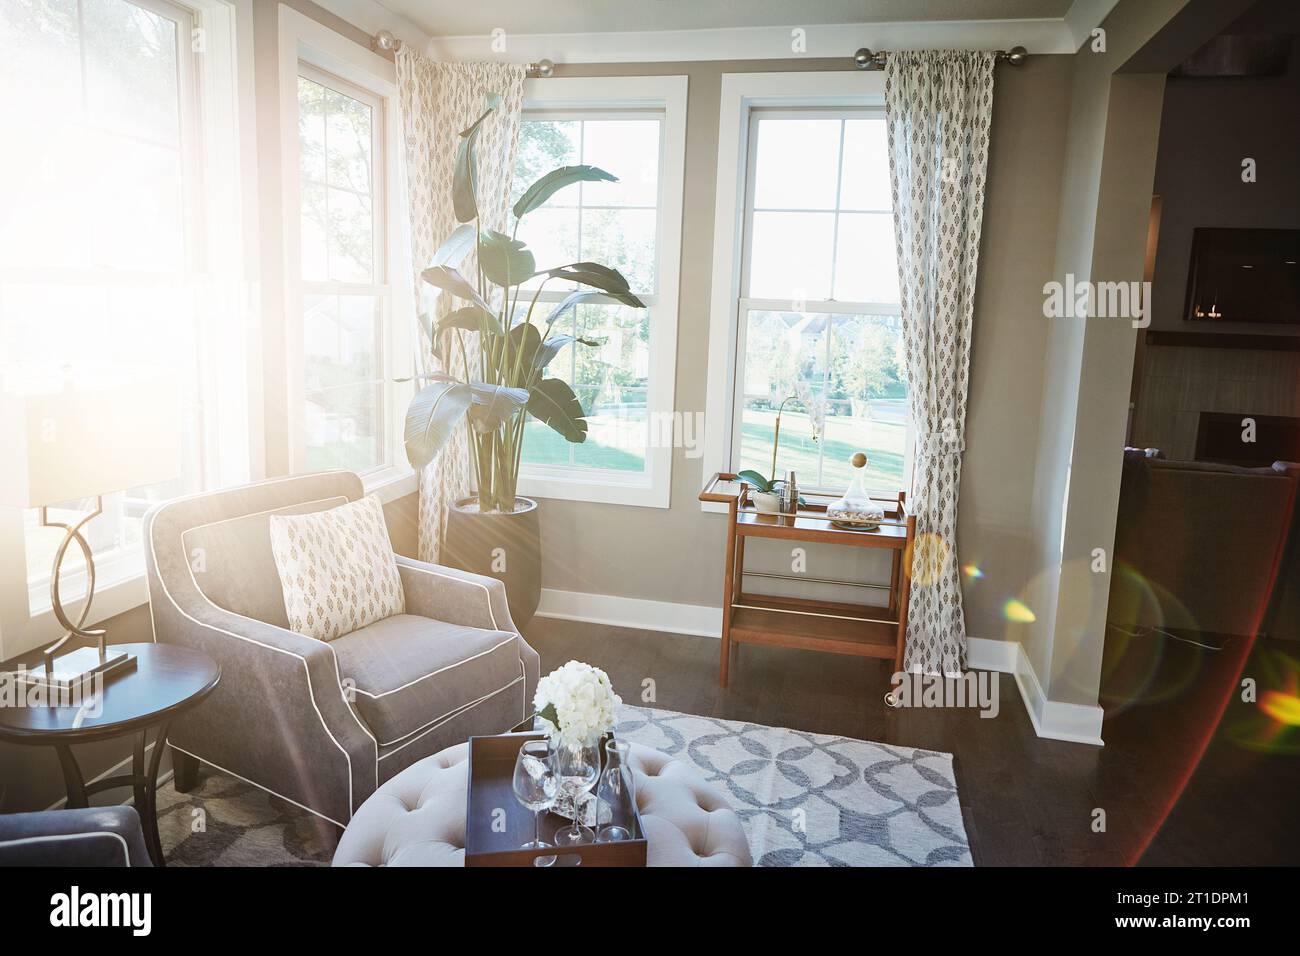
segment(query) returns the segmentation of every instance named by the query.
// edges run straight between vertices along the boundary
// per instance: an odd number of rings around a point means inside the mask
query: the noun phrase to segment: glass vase
[[[630,762],[630,744],[611,738],[605,745],[606,760],[597,792],[596,809],[597,843],[603,843],[630,840],[636,838],[636,791],[632,768]]]

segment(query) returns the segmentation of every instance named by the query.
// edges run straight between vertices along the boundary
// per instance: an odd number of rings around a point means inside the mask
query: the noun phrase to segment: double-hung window
[[[395,381],[412,373],[408,282],[393,282],[393,277],[407,275],[402,191],[396,169],[397,106],[392,64],[289,9],[281,8],[286,204],[286,351],[290,470],[296,473],[343,469],[361,474],[368,488],[384,487],[386,498],[413,489],[400,437],[408,388]]]
[[[715,433],[717,471],[753,469],[770,478],[778,412],[781,424],[776,478],[794,470],[803,489],[843,491],[852,476],[851,455],[866,452],[868,486],[897,492],[910,484],[910,433],[884,109],[861,96],[758,97],[736,104],[743,112],[736,124],[738,167],[734,174],[735,201],[726,213],[735,222],[719,223],[724,238],[734,236],[734,280],[714,300],[727,337],[714,336],[731,350],[725,404],[715,389],[710,408],[725,417],[726,434]],[[715,264],[715,283],[728,278]]]
[[[155,0],[0,0],[0,108],[8,132],[0,158],[0,386],[13,392],[49,391],[132,374],[149,376],[163,369],[181,382],[185,444],[182,475],[169,482],[105,495],[102,512],[83,531],[95,554],[98,583],[93,622],[144,600],[141,519],[152,503],[223,482],[247,479],[248,451],[244,364],[215,367],[215,356],[242,355],[241,279],[222,270],[239,258],[239,202],[215,209],[214,196],[238,192],[237,163],[213,163],[238,153],[230,75],[209,72],[233,61],[230,9]],[[5,639],[0,658],[57,635],[50,610],[49,572],[63,531],[39,526],[39,511],[0,515],[0,607]],[[84,593],[85,566],[75,547],[63,567],[64,593]],[[93,503],[76,500],[51,507],[51,521],[77,521]],[[13,584],[22,568],[23,594]]]
[[[647,308],[638,310],[608,299],[584,303],[566,313],[553,330],[598,344],[566,344],[544,373],[570,384],[587,415],[586,441],[572,444],[542,422],[529,418],[522,451],[521,491],[542,496],[666,507],[674,432],[681,433],[673,412],[685,101],[685,77],[529,80],[513,180],[512,203],[535,180],[557,166],[592,164],[616,176],[618,182],[584,182],[562,190],[519,223],[518,237],[528,243],[541,269],[588,260],[618,269]],[[520,318],[531,306],[534,323],[541,325],[554,306],[577,288],[573,283],[539,278],[526,283],[520,299]]]
[[[298,90],[300,201],[300,259],[302,299],[303,429],[300,434],[303,471],[342,468],[362,473],[382,466],[388,459],[383,355],[386,287],[382,161],[383,102],[376,96],[304,63],[299,67]]]

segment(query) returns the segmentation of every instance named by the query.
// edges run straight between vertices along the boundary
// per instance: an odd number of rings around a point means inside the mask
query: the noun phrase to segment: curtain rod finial
[[[532,77],[543,78],[548,78],[552,76],[556,65],[549,59],[544,58],[534,63],[527,64],[527,74]]]
[[[372,39],[372,49],[385,52],[395,52],[401,46],[401,42],[391,31],[385,30],[381,30],[376,33]]]
[[[1027,60],[1028,52],[1024,46],[1015,46],[1006,52],[1006,59],[1009,65],[1019,67]]]
[[[878,69],[883,69],[884,65],[884,54],[881,52],[874,52],[868,48],[864,47],[857,50],[854,55],[854,61],[857,68],[861,70]]]

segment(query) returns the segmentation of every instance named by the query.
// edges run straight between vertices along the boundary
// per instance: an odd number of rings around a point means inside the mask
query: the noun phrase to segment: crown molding
[[[1120,0],[1074,0],[1064,20],[1072,45],[1071,53],[1076,52],[1089,40],[1092,30],[1101,24]]]
[[[1079,48],[1067,18],[963,21],[936,21],[760,27],[663,31],[551,34],[504,34],[495,41],[488,35],[431,37],[425,51],[430,58],[447,61],[474,60],[528,62],[546,58],[558,63],[674,62],[820,58],[842,56],[850,59],[857,48],[865,46],[875,49],[1006,49],[1020,44],[1032,54],[1072,54]],[[1075,6],[1095,7],[1113,5],[1117,0],[1077,0]],[[794,29],[805,30],[803,51],[792,52]],[[1089,23],[1082,35],[1092,28],[1086,16],[1079,23]]]

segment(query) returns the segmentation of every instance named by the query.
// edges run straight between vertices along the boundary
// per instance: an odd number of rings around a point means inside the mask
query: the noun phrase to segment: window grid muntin
[[[839,224],[842,213],[867,215],[894,214],[892,209],[844,209],[843,204],[844,147],[847,122],[852,119],[884,118],[882,106],[835,108],[750,108],[746,154],[743,220],[741,237],[740,290],[735,312],[735,372],[732,391],[731,470],[735,471],[743,459],[743,439],[746,342],[751,312],[766,311],[850,317],[871,316],[902,318],[900,303],[858,302],[835,299],[836,264],[839,256]],[[783,119],[833,119],[839,121],[834,209],[811,209],[794,207],[756,206],[757,161],[761,121]],[[830,251],[829,298],[800,300],[798,310],[791,308],[794,300],[750,297],[754,212],[801,212],[834,215],[833,239]],[[820,485],[825,471],[826,428],[824,423],[818,449],[818,483],[803,489],[815,493],[838,493],[839,489]],[[823,395],[830,372],[833,340],[840,321],[834,318],[828,321],[822,375]],[[904,482],[910,473],[911,421],[905,423]]]
[[[656,204],[652,206],[627,204],[588,204],[585,200],[585,182],[577,183],[577,203],[555,201],[567,191],[559,192],[539,209],[577,210],[577,261],[584,261],[584,210],[655,211],[654,259],[654,284],[651,292],[636,292],[650,316],[650,351],[654,348],[654,309],[659,300],[661,234],[664,181],[665,111],[662,107],[611,109],[525,109],[521,122],[570,122],[579,124],[575,161],[585,163],[587,122],[655,120],[657,124],[658,162],[656,177]],[[603,469],[577,463],[575,444],[566,442],[567,464],[562,466],[526,461],[521,461],[521,469],[532,476],[625,484],[648,478],[650,466],[649,445],[651,421],[647,404],[646,437],[646,453],[641,471]],[[576,283],[568,287],[533,290],[538,303],[558,303],[578,288]],[[570,346],[567,384],[576,391],[577,344]],[[566,318],[567,334],[578,335],[578,309],[574,308]],[[619,306],[616,300],[605,296],[585,304],[595,306]],[[647,379],[647,396],[651,388]]]

